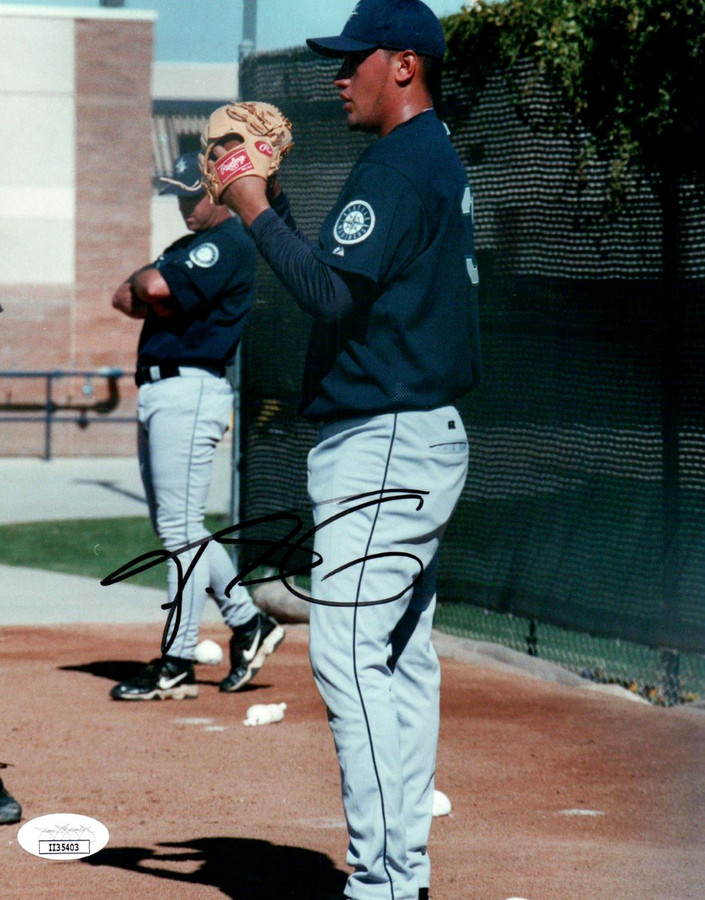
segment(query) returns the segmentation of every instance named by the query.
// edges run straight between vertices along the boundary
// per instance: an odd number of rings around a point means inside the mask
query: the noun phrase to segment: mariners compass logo
[[[199,245],[189,253],[189,258],[193,263],[201,268],[209,268],[216,264],[219,258],[219,252],[218,248],[214,243],[208,242]]]
[[[334,227],[334,236],[337,242],[346,245],[351,245],[359,243],[366,239],[374,229],[375,221],[375,214],[370,204],[362,200],[354,200],[346,205],[336,220]]]

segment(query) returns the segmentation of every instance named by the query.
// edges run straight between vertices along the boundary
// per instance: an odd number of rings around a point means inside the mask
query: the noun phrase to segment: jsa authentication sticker
[[[26,822],[19,830],[17,836],[18,842],[24,850],[40,858],[64,860],[74,860],[89,856],[99,851],[109,842],[109,830],[99,821],[84,815],[68,813],[56,813],[38,817]]]

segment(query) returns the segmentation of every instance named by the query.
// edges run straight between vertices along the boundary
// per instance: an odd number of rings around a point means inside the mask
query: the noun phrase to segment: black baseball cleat
[[[21,806],[17,801],[7,790],[4,786],[2,779],[0,779],[0,824],[12,824],[20,821],[22,813]]]
[[[234,692],[246,685],[256,674],[262,666],[267,656],[274,652],[284,639],[286,631],[273,618],[259,611],[249,622],[239,628],[233,628],[233,635],[230,641],[230,655],[231,671],[220,684],[220,692]]]
[[[110,696],[117,700],[132,700],[191,699],[199,696],[192,662],[175,657],[164,656],[153,660],[148,664],[133,678],[117,685],[110,691]]]

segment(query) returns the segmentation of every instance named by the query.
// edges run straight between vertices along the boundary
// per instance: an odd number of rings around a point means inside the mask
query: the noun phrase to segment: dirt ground
[[[344,885],[346,840],[332,738],[308,667],[306,626],[289,626],[287,639],[246,691],[222,695],[216,687],[227,666],[199,667],[200,697],[188,702],[119,703],[108,699],[109,688],[157,653],[160,625],[0,628],[1,760],[13,764],[1,774],[23,808],[24,821],[50,813],[79,813],[100,820],[111,833],[107,847],[92,857],[70,862],[36,858],[17,844],[18,825],[0,826],[0,897],[15,900],[202,900],[325,900]],[[705,897],[705,714],[681,709],[663,709],[588,690],[443,659],[442,728],[436,785],[453,803],[451,815],[433,820],[431,900],[700,900]],[[289,705],[283,723],[249,728],[242,725],[248,705],[282,701]],[[223,627],[205,627],[203,635],[227,643]]]

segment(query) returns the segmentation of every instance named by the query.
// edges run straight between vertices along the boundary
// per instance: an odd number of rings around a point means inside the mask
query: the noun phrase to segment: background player
[[[114,293],[112,305],[128,317],[145,319],[138,345],[136,380],[138,387],[138,457],[152,523],[167,550],[178,550],[209,535],[203,523],[216,445],[229,426],[233,394],[225,369],[232,361],[252,303],[255,266],[255,250],[241,223],[226,207],[213,205],[202,187],[197,153],[181,155],[175,163],[173,179],[163,193],[176,194],[186,226],[191,232],[167,248],[156,262],[134,272]],[[149,663],[136,677],[113,688],[110,695],[117,700],[180,699],[198,696],[192,661],[207,593],[213,597],[233,633],[230,643],[231,670],[220,686],[221,691],[236,691],[248,682],[284,638],[284,630],[274,619],[257,610],[245,588],[235,585],[227,597],[225,591],[237,574],[222,544],[210,540],[183,590],[181,622],[168,654]],[[168,560],[168,600],[172,601],[177,591],[176,564]],[[178,555],[186,572],[196,550]]]
[[[4,785],[3,781],[0,777],[0,824],[13,824],[21,820],[22,814],[22,810],[20,804],[10,793]],[[5,767],[1,763],[0,767]]]
[[[427,845],[431,819],[439,714],[439,663],[431,642],[438,544],[461,492],[467,471],[467,438],[454,402],[478,381],[477,274],[474,255],[471,193],[463,167],[432,107],[446,45],[440,23],[428,7],[418,0],[360,0],[339,37],[308,40],[314,52],[343,58],[335,80],[350,127],[373,131],[381,138],[364,152],[349,176],[314,245],[307,243],[292,218],[278,186],[267,195],[263,179],[242,176],[221,195],[249,226],[261,253],[314,321],[300,412],[320,424],[317,444],[309,455],[309,490],[318,527],[314,547],[324,561],[312,570],[311,659],[316,682],[327,707],[342,773],[343,799],[350,837],[348,861],[354,868],[345,892],[353,900],[412,900],[428,896],[430,873]]]

